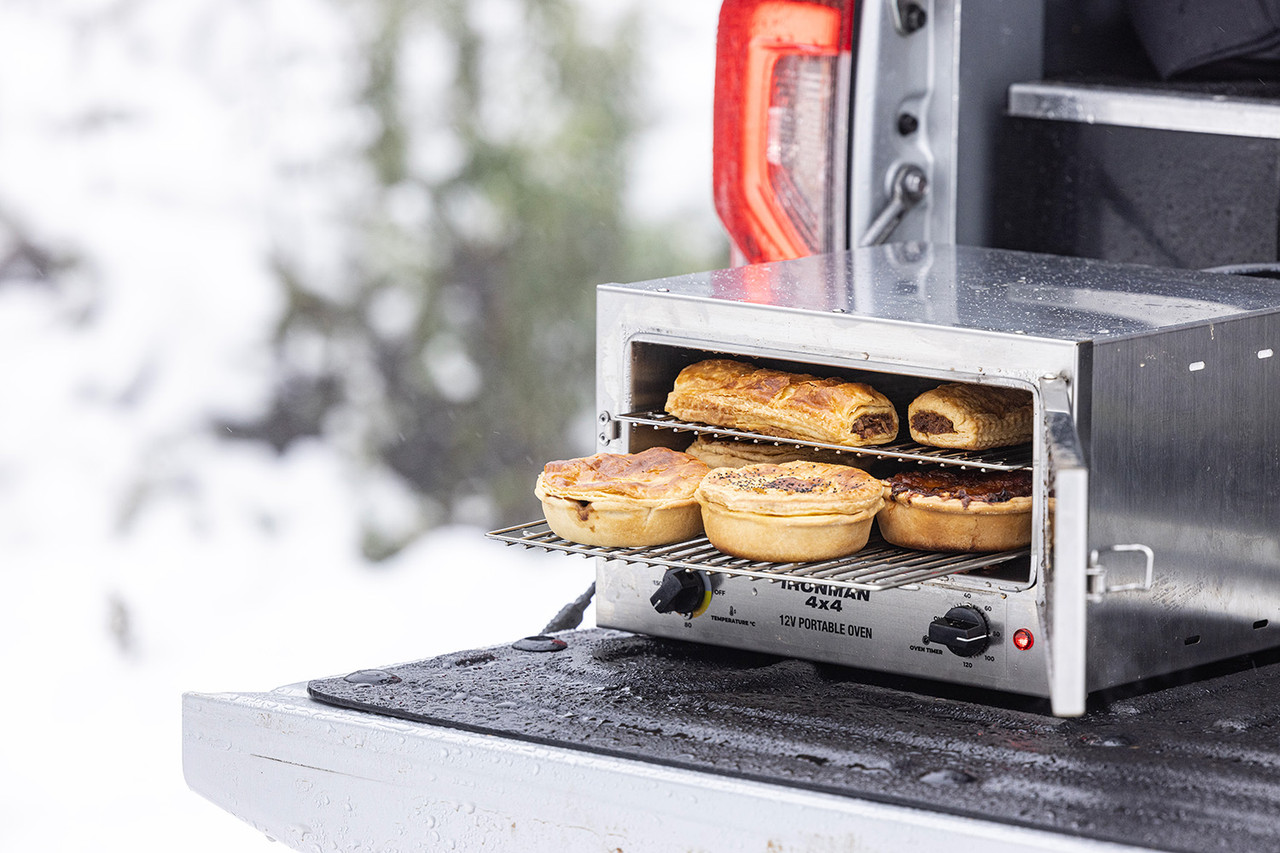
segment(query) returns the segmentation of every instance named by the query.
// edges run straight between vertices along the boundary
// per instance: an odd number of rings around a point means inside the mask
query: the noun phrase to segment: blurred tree
[[[277,335],[280,378],[271,409],[257,423],[233,425],[238,435],[266,440],[282,450],[299,437],[325,434],[387,469],[421,498],[417,518],[393,528],[370,519],[364,550],[373,559],[389,555],[426,527],[450,519],[490,525],[525,521],[537,511],[530,489],[545,460],[590,452],[594,439],[594,283],[680,273],[724,263],[724,256],[700,255],[659,230],[630,223],[623,207],[630,147],[639,125],[636,96],[638,18],[633,13],[587,31],[581,8],[571,0],[372,0],[357,7],[369,16],[362,57],[366,75],[361,97],[373,124],[365,159],[371,189],[351,213],[348,285],[337,295],[312,287],[297,261],[281,255],[275,265],[289,298]],[[424,82],[428,68],[444,65],[450,72],[434,92]]]

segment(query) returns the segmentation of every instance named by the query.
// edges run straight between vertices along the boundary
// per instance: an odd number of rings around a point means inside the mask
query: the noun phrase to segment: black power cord
[[[545,635],[575,628],[581,624],[586,609],[594,597],[596,586],[594,581],[586,591],[571,602],[563,607],[542,630],[541,634]]]

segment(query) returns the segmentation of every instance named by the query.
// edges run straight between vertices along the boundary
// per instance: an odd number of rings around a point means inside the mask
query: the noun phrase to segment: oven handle
[[[1145,544],[1135,543],[1133,544],[1119,544],[1091,551],[1087,573],[1090,581],[1089,600],[1098,601],[1106,594],[1129,591],[1148,591],[1152,588],[1154,580],[1154,550]],[[1107,568],[1101,564],[1101,556],[1102,552],[1137,552],[1143,555],[1145,567],[1143,581],[1120,584],[1111,584],[1107,582]]]
[[[1087,659],[1086,627],[1087,579],[1088,470],[1072,413],[1070,390],[1065,377],[1047,376],[1040,380],[1040,395],[1044,410],[1051,520],[1046,535],[1052,538],[1045,549],[1049,557],[1047,568],[1047,590],[1048,608],[1046,622],[1050,703],[1055,716],[1078,716],[1084,713],[1087,693],[1086,667]]]

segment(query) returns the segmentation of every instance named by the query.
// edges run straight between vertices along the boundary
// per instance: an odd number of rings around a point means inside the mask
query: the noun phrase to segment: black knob
[[[970,606],[957,606],[952,608],[943,616],[935,618],[929,626],[928,637],[929,641],[943,644],[955,654],[962,657],[970,657],[978,655],[988,648],[990,641],[990,631],[986,618],[977,608]]]
[[[682,569],[668,569],[655,593],[651,597],[650,601],[655,610],[660,613],[676,613],[691,614],[702,606],[707,590],[706,585],[699,573]]]

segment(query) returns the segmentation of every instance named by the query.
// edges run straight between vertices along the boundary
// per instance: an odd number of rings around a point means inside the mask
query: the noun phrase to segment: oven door
[[[1046,583],[1047,587],[1045,625],[1047,636],[1050,701],[1054,716],[1078,716],[1084,713],[1086,698],[1086,639],[1088,472],[1073,416],[1070,390],[1064,378],[1046,378],[1039,382],[1044,415],[1044,444],[1047,449],[1048,527]]]

